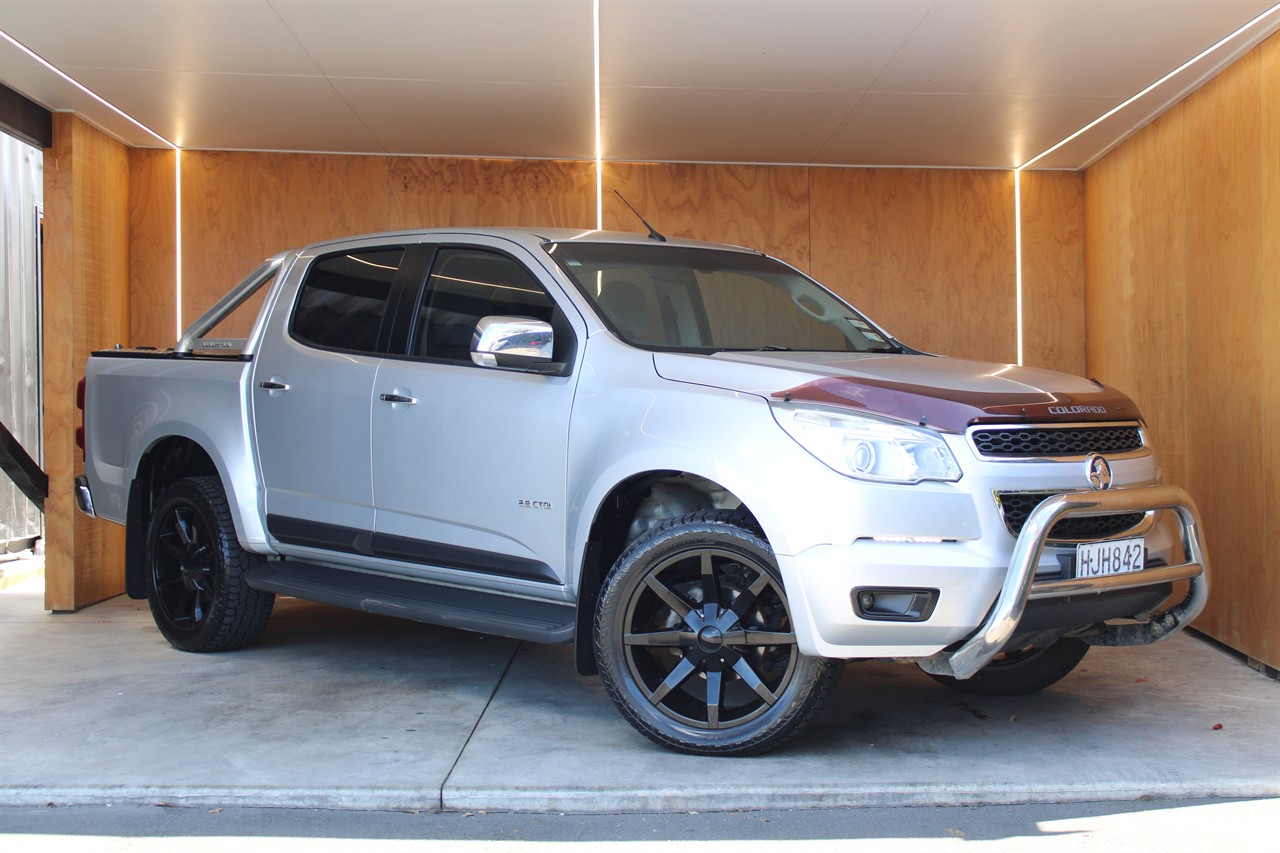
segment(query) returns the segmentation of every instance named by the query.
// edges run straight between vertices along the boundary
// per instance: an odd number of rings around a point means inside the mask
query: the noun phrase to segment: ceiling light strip
[[[175,180],[175,223],[174,227],[175,261],[175,302],[176,340],[181,340],[184,331],[183,318],[183,301],[182,260],[183,256],[182,237],[182,194],[181,149],[174,149]]]
[[[595,147],[596,195],[596,230],[603,230],[603,171],[602,166],[603,156],[601,114],[600,27],[600,0],[593,0],[594,75],[594,101]]]
[[[1049,148],[1014,169],[1016,316],[1016,343],[1017,363],[1021,367],[1024,363],[1023,270],[1021,180],[1021,172],[1081,136],[1202,60],[1228,43],[1280,12],[1279,2],[1137,93]]]
[[[1074,140],[1178,75],[1225,45],[1280,11],[1279,2],[1234,31],[1112,109],[1049,148],[1019,166],[1018,171],[1025,169]]]
[[[1022,211],[1020,185],[1022,169],[1015,169],[1013,173],[1014,183],[1015,228],[1016,336],[1016,365],[1024,366],[1024,325],[1023,314],[1024,310],[1023,277],[1023,256]]]
[[[123,111],[59,69],[6,32],[0,29],[0,38],[9,43],[51,72],[114,113],[159,141],[174,151],[175,163],[174,183],[175,199],[175,285],[175,298],[176,340],[181,338],[183,330],[182,320],[183,302],[182,263],[182,234],[181,149],[177,145]]]
[[[6,32],[0,29],[0,37],[56,75],[133,125],[160,141],[166,146],[176,150],[178,146],[121,110],[56,67]]]

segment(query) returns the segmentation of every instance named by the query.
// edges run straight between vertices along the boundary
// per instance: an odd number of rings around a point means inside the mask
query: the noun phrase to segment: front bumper
[[[1140,624],[1090,626],[1097,620],[1081,618],[1082,639],[1095,644],[1142,644],[1162,639],[1200,614],[1208,594],[1207,566],[1196,507],[1184,491],[1175,487],[1147,485],[1086,492],[1068,492],[1046,500],[1030,514],[1017,540],[1003,540],[1004,531],[972,541],[931,544],[899,544],[859,541],[848,546],[826,545],[778,558],[788,590],[799,644],[804,653],[837,658],[912,658],[930,671],[967,678],[987,664],[1015,635],[1031,600],[1086,601],[1124,594],[1122,590],[1155,590],[1175,580],[1191,581],[1186,598],[1175,607]],[[1187,559],[1179,564],[1153,567],[1137,573],[1096,578],[1052,579],[1060,549],[1046,548],[1047,534],[1063,516],[1154,510],[1167,509],[1170,523],[1163,523],[1147,533],[1150,552],[1170,561]],[[861,587],[908,587],[937,591],[937,606],[924,620],[904,622],[867,621],[854,611],[853,592]],[[1034,582],[1038,569],[1043,580]]]
[[[1177,580],[1189,580],[1188,591],[1182,602],[1143,623],[1095,626],[1080,637],[1088,643],[1103,645],[1140,645],[1164,640],[1201,613],[1208,598],[1208,563],[1200,533],[1199,514],[1192,499],[1179,487],[1154,485],[1102,491],[1064,493],[1048,499],[1033,510],[1017,540],[1011,562],[995,604],[980,628],[954,651],[943,651],[918,662],[928,672],[968,679],[989,663],[1013,636],[1029,600],[1137,587]],[[1181,523],[1185,562],[1129,574],[1041,583],[1033,586],[1035,570],[1050,530],[1064,516],[1106,512],[1133,512],[1151,509],[1173,510]]]

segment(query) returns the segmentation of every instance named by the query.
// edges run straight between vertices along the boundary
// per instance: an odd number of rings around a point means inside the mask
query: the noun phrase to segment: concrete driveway
[[[384,809],[616,812],[1101,801],[1168,798],[1280,797],[1280,685],[1207,640],[1184,634],[1154,648],[1092,649],[1079,669],[1058,685],[1036,696],[1000,699],[967,696],[941,688],[911,665],[850,664],[823,715],[797,739],[767,756],[731,759],[675,755],[648,742],[616,713],[598,680],[575,675],[569,648],[540,646],[282,599],[263,638],[250,649],[210,656],[173,651],[154,627],[145,603],[121,597],[67,616],[45,613],[38,582],[0,592],[0,806],[119,803]]]

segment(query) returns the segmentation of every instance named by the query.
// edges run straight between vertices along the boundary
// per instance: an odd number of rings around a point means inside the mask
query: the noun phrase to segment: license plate
[[[1082,578],[1093,578],[1141,571],[1145,566],[1146,551],[1144,538],[1138,537],[1129,539],[1077,544],[1075,577]]]

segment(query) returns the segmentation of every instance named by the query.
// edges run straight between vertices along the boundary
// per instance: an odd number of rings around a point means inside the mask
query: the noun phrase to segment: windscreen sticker
[[[849,317],[848,320],[853,326],[865,332],[870,331],[871,327],[866,323],[860,319]]]
[[[885,339],[878,334],[868,331],[863,332],[864,337],[871,341],[878,343],[884,343]]]

